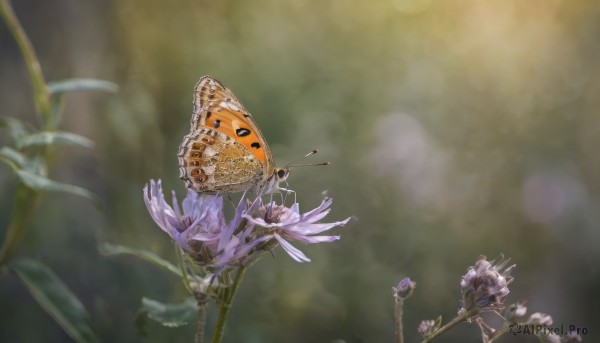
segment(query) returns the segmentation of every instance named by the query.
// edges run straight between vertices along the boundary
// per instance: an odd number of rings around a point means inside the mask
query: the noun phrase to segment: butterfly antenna
[[[297,167],[321,166],[325,166],[330,165],[330,162],[325,162],[310,164],[298,165],[294,165],[294,163],[295,163],[302,159],[318,153],[318,150],[315,149],[303,156],[299,158],[292,161],[286,165],[284,169],[288,169],[292,167],[296,168]]]

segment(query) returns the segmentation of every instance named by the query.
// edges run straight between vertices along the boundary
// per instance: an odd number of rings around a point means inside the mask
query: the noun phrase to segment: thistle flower
[[[258,209],[252,214],[248,212],[242,216],[252,224],[267,229],[261,233],[263,239],[267,238],[281,245],[288,255],[298,262],[309,262],[310,260],[305,254],[293,246],[289,241],[298,241],[307,244],[311,244],[325,242],[332,242],[338,240],[341,236],[333,236],[317,235],[332,228],[345,225],[350,219],[329,223],[317,223],[329,213],[332,202],[331,198],[325,199],[317,208],[300,215],[299,203],[295,203],[290,207],[279,205],[274,202],[263,204],[260,198],[255,202],[257,202]]]
[[[416,283],[409,278],[407,277],[400,281],[400,282],[397,287],[393,288],[395,297],[401,299],[406,299],[411,296],[413,292],[416,287]]]
[[[431,334],[436,330],[436,322],[433,320],[424,320],[419,323],[417,330],[424,337],[426,337]]]
[[[541,327],[551,327],[554,322],[549,314],[542,313],[540,312],[536,312],[531,315],[524,324],[533,326],[537,328],[534,332],[537,335],[541,342],[548,343],[555,343],[578,342],[582,342],[582,337],[575,332],[570,332],[563,336],[560,336],[553,332],[549,330],[538,329]]]
[[[546,314],[538,312],[531,314],[531,315],[527,321],[527,324],[540,325],[549,327],[553,324],[553,320],[551,316],[547,314]]]
[[[234,235],[234,231],[242,221],[242,214],[246,209],[245,203],[241,202],[232,221],[227,225],[223,212],[223,197],[219,195],[201,195],[189,189],[182,203],[183,213],[181,212],[175,192],[172,192],[172,207],[165,201],[162,188],[161,181],[156,182],[151,179],[149,190],[147,184],[144,189],[144,198],[148,211],[160,228],[168,234],[183,251],[191,256],[199,265],[222,268],[233,265],[243,258],[263,240],[251,241],[243,240],[238,236]],[[251,225],[245,229],[253,229]]]
[[[332,200],[327,198],[314,210],[300,215],[298,203],[293,204],[290,208],[272,202],[264,205],[259,197],[251,203],[246,203],[243,198],[238,206],[233,219],[227,224],[223,212],[223,197],[219,195],[205,195],[189,190],[182,204],[183,212],[181,212],[175,192],[172,193],[172,208],[164,199],[161,181],[150,180],[150,187],[144,187],[144,199],[149,212],[160,228],[168,234],[184,252],[188,254],[201,266],[214,267],[217,271],[249,263],[260,251],[279,243],[293,259],[299,262],[311,261],[302,252],[291,245],[290,241],[299,241],[305,243],[331,242],[339,239],[339,236],[322,236],[318,234],[337,226],[345,225],[351,219],[330,223],[316,223],[329,213]]]
[[[505,312],[505,316],[506,320],[510,321],[514,321],[522,319],[526,314],[527,310],[526,304],[523,300],[519,302],[515,303],[508,306]]]
[[[481,256],[474,266],[469,267],[467,273],[463,276],[460,284],[463,297],[463,310],[468,311],[472,310],[476,308],[483,310],[501,307],[504,299],[509,293],[508,285],[514,280],[510,274],[516,265],[512,265],[508,268],[504,268],[510,259],[504,260],[502,256],[498,260],[487,261],[485,256]]]

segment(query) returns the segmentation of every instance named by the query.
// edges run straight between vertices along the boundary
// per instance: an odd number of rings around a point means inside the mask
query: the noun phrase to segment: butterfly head
[[[303,167],[314,166],[324,166],[329,165],[329,162],[325,162],[312,164],[296,165],[292,164],[298,160],[296,160],[289,163],[282,168],[275,168],[272,175],[267,180],[264,184],[258,187],[258,193],[263,195],[275,192],[279,190],[286,190],[279,187],[279,184],[286,181],[290,173],[291,168]],[[302,157],[305,158],[309,156],[317,153],[317,150],[314,150]]]
[[[285,167],[287,168],[275,168],[274,174],[274,178],[278,179],[277,180],[277,182],[282,182],[286,180],[289,175],[290,171],[289,167]]]
[[[275,168],[273,174],[268,178],[264,184],[258,186],[257,190],[258,194],[263,195],[273,193],[279,190],[279,184],[286,181],[286,180],[289,175],[290,169],[286,167],[287,168]]]

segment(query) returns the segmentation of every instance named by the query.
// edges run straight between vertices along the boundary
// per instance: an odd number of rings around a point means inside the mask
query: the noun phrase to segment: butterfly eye
[[[277,173],[278,178],[282,179],[286,177],[288,173],[289,172],[285,169],[279,169],[278,168]]]

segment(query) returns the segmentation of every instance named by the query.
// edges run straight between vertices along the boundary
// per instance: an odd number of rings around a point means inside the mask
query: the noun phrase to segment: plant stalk
[[[403,309],[404,299],[403,299],[399,297],[395,297],[395,316],[396,338],[396,342],[398,343],[402,343],[404,342],[403,331]]]
[[[424,339],[421,343],[427,343],[432,341],[436,338],[448,331],[460,323],[466,320],[466,319],[475,315],[480,311],[476,308],[465,312],[459,315],[436,331],[429,336]]]
[[[221,304],[218,318],[212,338],[212,343],[220,343],[223,337],[224,329],[233,300],[237,290],[246,271],[246,267],[242,266],[239,269],[233,283],[226,294],[225,301]]]
[[[492,334],[488,337],[488,343],[492,343],[496,341],[496,339],[497,339],[504,334],[509,331],[510,326],[505,323],[502,327],[497,330]]]
[[[22,183],[19,183],[16,190],[14,208],[12,212],[12,216],[11,221],[6,232],[5,238],[0,249],[0,265],[6,264],[9,260],[20,243],[25,234],[27,226],[34,212],[39,195],[38,192],[26,186]]]
[[[24,30],[16,16],[9,0],[0,0],[0,13],[17,44],[26,63],[27,68],[29,72],[33,88],[36,109],[41,120],[44,130],[53,130],[55,125],[51,119],[51,105],[50,98],[39,62],[36,56],[35,51]]]
[[[196,292],[195,295],[197,302],[198,315],[197,319],[195,339],[195,343],[204,343],[204,337],[206,318],[206,313],[208,302],[208,298],[207,294],[200,292]]]

